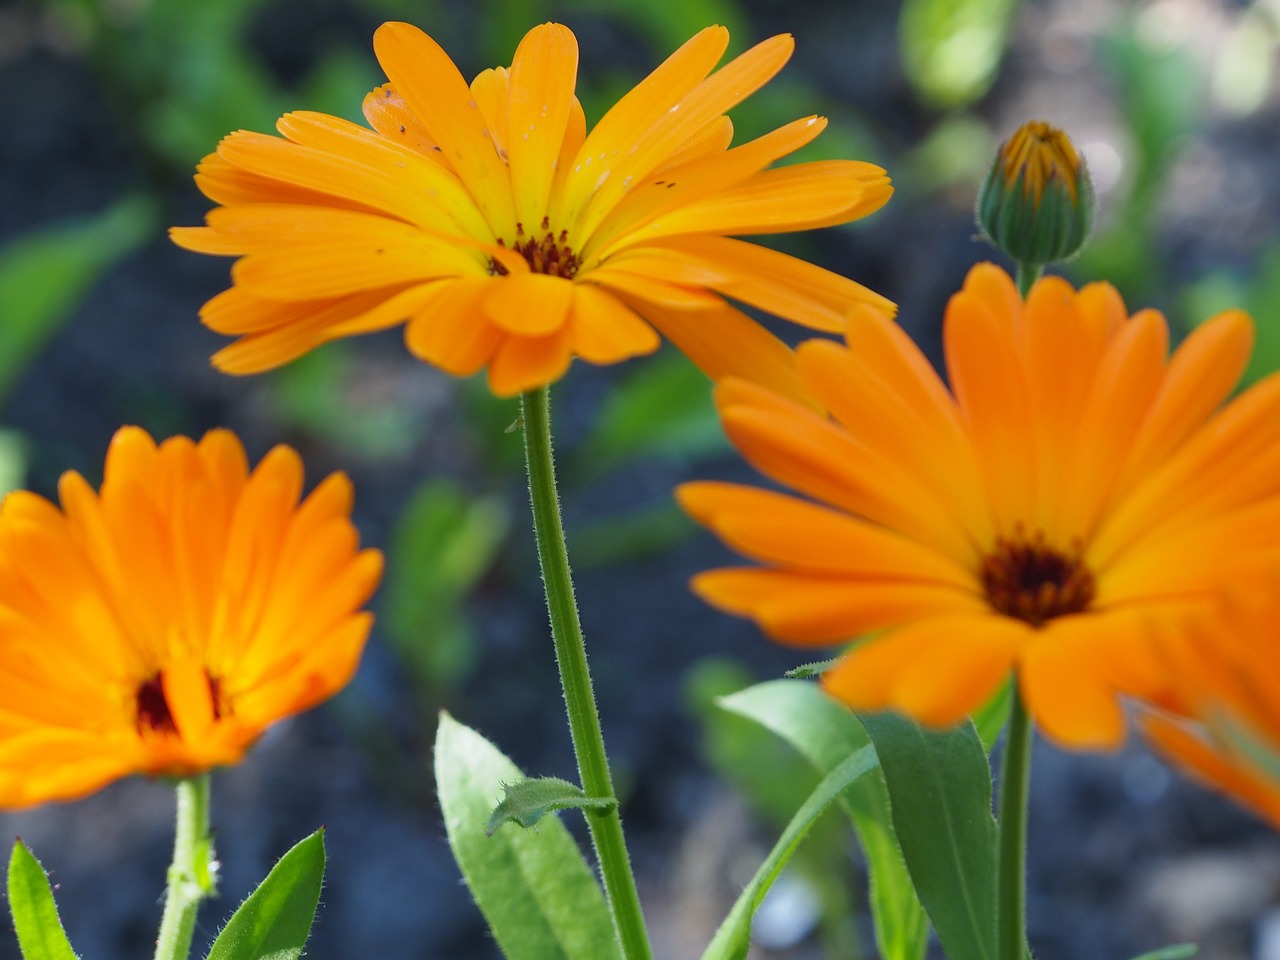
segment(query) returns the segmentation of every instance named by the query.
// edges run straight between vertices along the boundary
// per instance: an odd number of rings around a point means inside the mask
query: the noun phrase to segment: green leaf
[[[209,952],[206,960],[296,960],[301,956],[315,917],[326,863],[322,828],[299,842],[280,859],[260,885],[241,905],[220,932]]]
[[[888,789],[894,825],[914,885],[949,960],[987,960],[996,955],[996,866],[997,830],[991,804],[992,791],[990,770],[983,745],[970,722],[945,731],[928,731],[896,713],[861,714],[859,718],[876,747]]]
[[[742,960],[749,950],[751,920],[769,889],[813,824],[828,806],[852,783],[874,768],[876,763],[874,751],[868,746],[849,756],[826,776],[796,814],[736,902],[703,955],[701,960]]]
[[[503,783],[504,798],[493,811],[485,831],[490,836],[505,823],[514,822],[525,828],[532,827],[548,813],[571,808],[609,810],[616,805],[616,799],[587,797],[580,787],[564,779],[546,777],[525,779],[514,783]]]
[[[1184,960],[1195,955],[1199,949],[1198,945],[1191,943],[1182,943],[1164,947],[1145,953],[1133,958],[1133,960]]]
[[[879,951],[888,960],[921,960],[927,945],[928,923],[909,876],[894,831],[884,774],[877,770],[853,783],[841,796],[840,800],[856,831],[866,859],[870,881],[870,900]],[[780,680],[759,684],[719,700],[722,708],[755,721],[787,741],[823,774],[834,769],[849,755],[871,743],[868,735],[854,713],[827,697],[815,684],[794,680]]]
[[[19,839],[14,845],[8,871],[8,893],[15,931],[25,960],[76,960],[76,955],[72,949],[58,916],[56,906],[46,873],[34,856]]]
[[[442,712],[436,740],[434,758],[438,795],[450,845],[470,890],[508,960],[621,960],[613,924],[599,885],[562,822],[553,818],[541,823],[537,831],[502,830],[489,837],[485,831],[490,814],[505,783],[523,779],[519,768],[479,734]]]
[[[609,393],[600,411],[592,420],[592,430],[575,454],[573,464],[575,471],[591,477],[597,476],[623,462],[645,456],[662,456],[691,458],[721,451],[727,445],[712,400],[712,385],[703,373],[678,352],[671,351],[649,361]]]
[[[985,750],[989,754],[1002,733],[1008,721],[1012,706],[1012,680],[1003,684],[997,692],[973,714],[972,721]]]
[[[380,621],[394,648],[421,688],[451,687],[473,669],[477,661],[475,639],[465,605],[472,590],[495,562],[510,525],[509,511],[500,498],[471,495],[454,481],[436,478],[419,486],[397,519],[392,537],[382,598],[384,616]]]
[[[802,664],[785,672],[785,677],[789,679],[801,680],[817,677],[823,674],[838,662],[839,658],[832,658],[824,660]]]
[[[899,37],[904,68],[909,79],[924,99],[935,105],[948,108],[962,107],[981,97],[994,82],[1018,5],[1017,0],[905,0],[902,8]]]
[[[157,215],[151,201],[134,198],[120,201],[97,216],[25,235],[0,250],[0,401],[6,395],[26,364],[72,313],[101,274],[151,235]]]

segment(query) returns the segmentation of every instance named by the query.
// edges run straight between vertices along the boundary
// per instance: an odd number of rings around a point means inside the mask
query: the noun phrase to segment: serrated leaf
[[[296,960],[301,956],[315,917],[322,885],[325,861],[323,834],[322,828],[299,842],[280,859],[263,881],[235,912],[219,934],[205,960]]]
[[[876,747],[888,790],[894,826],[912,881],[949,960],[987,960],[996,955],[996,871],[997,829],[991,806],[991,776],[985,750],[971,722],[943,731],[929,731],[893,712],[858,715]]]
[[[1199,949],[1198,945],[1191,943],[1183,943],[1168,946],[1151,951],[1132,958],[1132,960],[1184,960],[1195,955]]]
[[[751,920],[769,889],[813,824],[831,803],[852,783],[876,766],[874,750],[867,746],[849,756],[826,776],[796,814],[736,902],[703,955],[701,960],[742,960],[749,951]]]
[[[544,821],[537,831],[502,830],[489,837],[484,830],[503,784],[523,779],[522,771],[483,737],[442,712],[435,745],[434,760],[438,795],[450,846],[472,894],[508,960],[621,960],[613,923],[600,886],[564,825],[557,818]]]
[[[825,660],[805,663],[786,671],[784,675],[787,679],[802,680],[817,677],[824,673],[837,663],[840,658],[831,658]]]
[[[58,916],[56,906],[46,873],[34,856],[19,839],[14,845],[9,865],[7,885],[11,914],[23,956],[27,960],[76,960],[76,955],[72,949]]]
[[[524,828],[532,827],[547,814],[566,809],[585,809],[608,810],[616,805],[616,799],[587,797],[580,787],[563,779],[547,777],[526,779],[513,783],[503,783],[504,798],[494,809],[486,827],[486,833],[490,836],[505,823],[513,822]]]
[[[878,769],[854,782],[839,798],[855,829],[867,863],[870,880],[870,901],[880,953],[888,960],[920,960],[927,946],[928,924],[910,878],[894,831],[884,774]],[[794,680],[780,680],[759,684],[719,700],[722,708],[748,718],[781,737],[824,774],[838,766],[849,755],[870,744],[871,740],[854,713],[827,697],[815,684]]]

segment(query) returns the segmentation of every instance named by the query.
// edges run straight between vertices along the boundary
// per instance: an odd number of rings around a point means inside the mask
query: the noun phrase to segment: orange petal
[[[464,278],[431,285],[432,298],[418,310],[405,330],[405,343],[411,353],[456,376],[470,376],[487,364],[504,336],[484,315],[482,304],[494,282],[488,278]]]
[[[612,364],[632,356],[652,353],[661,345],[661,339],[656,330],[610,292],[593,284],[574,284],[574,299],[570,321],[574,353],[591,363]]]
[[[723,303],[714,309],[692,311],[672,310],[651,301],[635,301],[628,297],[628,301],[636,312],[646,319],[714,381],[728,376],[743,377],[811,407],[815,403],[804,386],[796,369],[794,353],[781,341],[743,313]]]
[[[498,396],[511,396],[547,385],[560,378],[567,371],[571,358],[571,338],[567,328],[563,327],[555,333],[546,336],[532,337],[509,334],[496,347],[488,369],[488,380],[491,391]]]
[[[507,147],[517,220],[532,228],[547,214],[550,191],[573,106],[578,59],[578,47],[573,33],[562,25],[547,23],[530,30],[517,47],[510,72]]]
[[[751,618],[775,641],[805,645],[839,644],[866,632],[922,618],[961,613],[978,615],[984,608],[977,600],[954,588],[927,584],[858,580],[846,577],[828,577],[761,568],[730,568],[701,572],[690,581],[693,591],[717,609]]]
[[[373,37],[375,54],[385,73],[429,134],[440,146],[451,166],[465,185],[496,236],[516,220],[507,165],[497,153],[467,83],[445,51],[429,36],[411,24],[391,22],[380,26]]]
[[[483,304],[487,317],[505,331],[520,336],[538,337],[553,334],[565,326],[574,298],[574,284],[569,279],[538,273],[506,276],[490,283]]]
[[[1103,675],[1105,654],[1097,645],[1105,641],[1109,617],[1085,613],[1052,619],[1023,654],[1019,675],[1021,693],[1029,714],[1044,735],[1065,749],[1115,749],[1123,743],[1125,736],[1125,717],[1114,688]]]

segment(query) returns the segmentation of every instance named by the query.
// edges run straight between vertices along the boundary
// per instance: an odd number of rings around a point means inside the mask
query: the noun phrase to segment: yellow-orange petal
[[[503,225],[514,223],[516,219],[507,164],[498,155],[466,82],[444,50],[429,36],[411,24],[391,22],[380,26],[374,36],[374,51],[385,73],[432,138],[439,144],[451,167],[456,171],[496,236]]]
[[[574,285],[570,280],[545,274],[527,273],[505,277],[499,281],[491,283],[483,302],[485,313],[494,324],[510,334],[535,337],[550,335],[564,327],[567,322],[574,299]]]
[[[810,405],[814,403],[797,372],[794,353],[780,340],[742,313],[722,302],[713,308],[691,311],[672,309],[652,301],[628,296],[623,299],[715,381],[728,377],[741,377],[770,387],[802,404]]]
[[[1115,690],[1105,677],[1105,667],[1099,655],[1099,643],[1105,636],[1109,617],[1085,613],[1053,620],[1024,652],[1019,669],[1019,685],[1030,716],[1045,736],[1060,745],[1072,749],[1114,749],[1123,742],[1125,734],[1124,714]]]
[[[578,47],[573,33],[562,25],[549,23],[530,30],[517,47],[510,71],[510,92],[507,107],[507,151],[517,220],[533,226],[546,215],[551,188],[573,106],[578,59]]]
[[[787,644],[824,645],[843,643],[866,632],[900,624],[916,618],[958,614],[975,615],[984,614],[980,601],[950,586],[823,576],[764,568],[724,568],[699,573],[690,583],[695,593],[720,610],[752,618],[770,638]]]
[[[498,396],[514,396],[558,379],[567,369],[572,357],[570,332],[563,327],[554,333],[538,337],[508,334],[495,347],[488,369],[488,378],[491,391]]]
[[[662,341],[656,330],[613,294],[595,285],[583,283],[574,285],[574,301],[570,319],[574,349],[577,355],[588,362],[603,364],[614,363],[626,358],[650,353],[658,349]]]
[[[502,332],[488,320],[481,305],[493,284],[488,278],[462,278],[432,284],[429,289],[433,296],[413,316],[405,330],[405,343],[411,353],[454,375],[467,376],[475,373],[488,363],[503,338]]]

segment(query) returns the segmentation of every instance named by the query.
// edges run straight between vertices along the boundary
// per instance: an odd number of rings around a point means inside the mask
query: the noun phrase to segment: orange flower
[[[492,391],[508,396],[560,378],[574,356],[604,365],[656,350],[659,330],[712,376],[737,372],[799,389],[790,354],[778,340],[726,302],[726,296],[822,331],[841,331],[849,304],[863,302],[891,311],[892,304],[844,277],[730,236],[788,232],[849,222],[880,208],[892,191],[883,170],[866,163],[827,160],[766,169],[817,137],[827,121],[809,116],[731,150],[732,126],[725,113],[780,71],[794,48],[789,35],[765,41],[712,74],[729,41],[719,26],[701,31],[613,107],[589,133],[574,91],[579,50],[572,32],[556,23],[535,27],[519,45],[511,67],[485,70],[469,85],[433,39],[406,23],[387,23],[374,36],[375,53],[390,80],[363,101],[370,129],[318,113],[289,113],[276,124],[284,139],[243,131],[230,134],[200,166],[196,184],[217,204],[203,228],[173,228],[173,240],[190,250],[241,257],[232,269],[233,287],[207,302],[200,316],[211,329],[241,338],[213,357],[222,370],[243,375],[279,366],[332,339],[408,323],[405,342],[415,355],[459,376],[487,369]]]
[[[1280,581],[1270,574],[1247,585],[1236,583],[1214,613],[1188,619],[1175,634],[1162,638],[1162,651],[1167,661],[1169,686],[1153,699],[1163,712],[1144,712],[1139,719],[1145,735],[1160,751],[1194,777],[1235,797],[1280,828]]]
[[[723,610],[752,617],[776,640],[835,644],[876,630],[823,677],[828,691],[858,709],[896,708],[932,725],[947,725],[974,711],[1016,669],[1024,702],[1046,735],[1073,748],[1116,745],[1125,733],[1119,694],[1141,695],[1159,687],[1163,662],[1150,637],[1150,623],[1205,600],[1232,571],[1280,553],[1280,378],[1267,379],[1219,411],[1244,368],[1252,343],[1252,322],[1237,310],[1207,321],[1169,358],[1164,317],[1147,309],[1130,318],[1113,287],[1093,283],[1077,292],[1059,277],[1040,280],[1024,303],[1005,272],[980,264],[947,306],[944,337],[951,392],[895,323],[864,308],[850,319],[848,345],[812,340],[798,348],[798,371],[829,417],[746,381],[726,380],[716,393],[724,425],[733,442],[759,470],[819,502],[739,485],[695,482],[678,490],[684,507],[738,550],[766,565],[705,572],[694,579],[694,590]]]
[[[32,492],[13,492],[0,507],[0,808],[79,798],[133,772],[183,777],[238,760],[271,722],[317,705],[343,687],[354,672],[373,618],[359,611],[380,580],[381,554],[358,548],[358,536],[349,519],[353,489],[344,474],[333,474],[299,504],[303,479],[300,459],[291,448],[277,447],[250,473],[240,441],[228,431],[212,431],[198,444],[179,436],[157,446],[143,430],[130,427],[119,430],[108,452],[101,492],[96,494],[79,474],[68,471],[58,484],[62,510]]]

